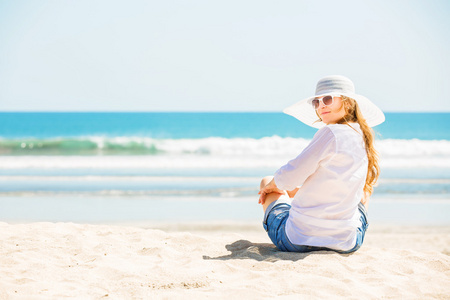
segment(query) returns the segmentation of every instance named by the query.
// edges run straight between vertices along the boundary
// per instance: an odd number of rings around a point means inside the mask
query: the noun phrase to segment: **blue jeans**
[[[275,201],[270,204],[266,211],[265,217],[263,223],[264,228],[268,233],[269,237],[277,248],[282,251],[293,252],[308,252],[325,250],[329,250],[344,254],[353,252],[357,250],[362,246],[365,234],[369,224],[368,222],[367,213],[363,204],[359,202],[358,208],[361,214],[360,218],[362,225],[356,229],[357,233],[356,244],[352,249],[345,251],[336,250],[328,248],[304,245],[295,245],[290,242],[286,234],[285,225],[288,218],[291,205],[287,203],[278,203]]]

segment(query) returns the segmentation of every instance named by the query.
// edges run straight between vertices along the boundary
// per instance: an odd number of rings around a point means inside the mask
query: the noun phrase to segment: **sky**
[[[50,0],[19,1],[0,1],[0,111],[231,111],[279,111],[302,99],[313,95],[317,81],[324,76],[337,74],[349,77],[355,84],[356,92],[369,98],[385,112],[450,112],[450,101],[447,87],[450,83],[450,0],[386,0],[370,1],[300,0],[272,1],[258,0],[220,1],[200,0],[184,1]]]

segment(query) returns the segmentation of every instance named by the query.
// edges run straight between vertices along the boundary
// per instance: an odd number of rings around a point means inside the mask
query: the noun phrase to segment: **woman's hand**
[[[286,193],[282,190],[278,189],[273,179],[267,184],[267,185],[260,189],[259,193],[258,194],[260,195],[258,204],[259,203],[264,205],[267,195],[273,193],[282,194]]]

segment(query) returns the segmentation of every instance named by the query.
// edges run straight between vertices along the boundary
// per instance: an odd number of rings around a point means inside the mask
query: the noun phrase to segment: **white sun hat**
[[[372,102],[364,96],[356,94],[353,82],[345,76],[337,75],[331,75],[323,78],[319,80],[316,87],[316,91],[314,96],[302,100],[283,110],[283,112],[296,118],[307,125],[317,128],[321,128],[327,124],[317,120],[319,119],[314,108],[312,107],[311,102],[314,98],[326,95],[341,95],[349,97],[353,99],[357,102],[361,112],[369,126],[373,127],[382,123],[385,119],[383,112]]]

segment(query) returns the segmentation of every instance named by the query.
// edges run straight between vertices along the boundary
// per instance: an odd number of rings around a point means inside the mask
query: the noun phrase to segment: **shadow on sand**
[[[275,262],[281,260],[287,260],[296,261],[301,260],[308,256],[312,254],[316,255],[337,254],[333,251],[319,251],[304,253],[288,252],[284,252],[277,249],[273,244],[267,243],[253,243],[247,240],[239,240],[225,246],[226,249],[231,252],[231,254],[217,257],[203,256],[203,259],[208,260],[220,260],[243,259],[251,259],[259,261]]]

